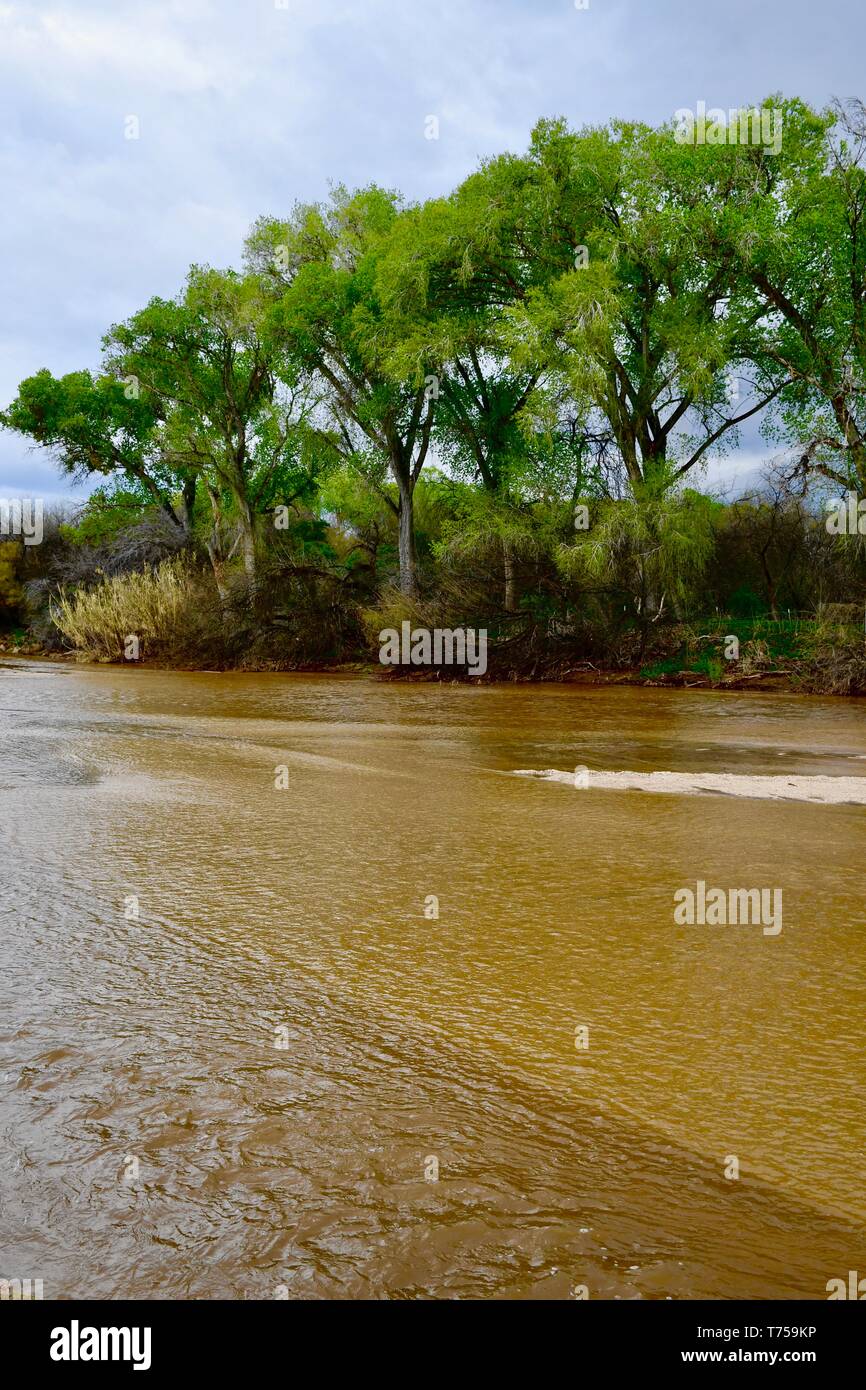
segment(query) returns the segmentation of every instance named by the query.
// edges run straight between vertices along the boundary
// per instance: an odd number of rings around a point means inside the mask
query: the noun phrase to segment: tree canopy
[[[773,97],[757,108],[781,119],[779,144],[687,136],[672,122],[656,127],[628,120],[574,130],[562,119],[539,121],[524,152],[489,158],[447,195],[412,205],[386,188],[333,189],[328,200],[259,219],[250,231],[240,271],[194,265],[175,299],[155,299],[106,333],[100,369],[55,377],[46,369],[26,379],[0,421],[51,452],[72,475],[98,475],[162,511],[183,538],[203,537],[222,592],[234,558],[252,583],[277,509],[310,507],[326,523],[330,499],[359,495],[333,476],[348,471],[371,496],[354,531],[381,539],[391,518],[400,588],[409,596],[419,588],[416,492],[425,466],[452,486],[456,510],[444,532],[423,545],[493,545],[499,552],[506,610],[514,610],[514,557],[531,548],[541,501],[567,509],[599,499],[647,510],[606,520],[592,543],[565,566],[603,573],[596,546],[638,541],[650,556],[678,527],[662,514],[669,505],[694,528],[694,553],[701,551],[700,509],[679,497],[708,458],[736,443],[738,427],[753,416],[789,454],[793,475],[866,489],[866,116],[859,102],[818,112],[799,100]]]

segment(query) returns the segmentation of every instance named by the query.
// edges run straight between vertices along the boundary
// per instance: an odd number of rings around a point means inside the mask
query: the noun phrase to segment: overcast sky
[[[154,296],[175,294],[191,261],[238,265],[245,231],[255,217],[326,195],[329,180],[358,186],[375,180],[414,199],[447,192],[487,154],[522,149],[537,118],[562,114],[575,125],[621,116],[660,122],[680,107],[748,105],[777,90],[821,104],[836,96],[866,95],[866,0],[590,0],[586,10],[571,0],[121,0],[0,2],[0,184],[4,207],[0,236],[0,402],[10,402],[20,379],[44,366],[57,373],[98,365],[101,333]],[[69,494],[51,464],[14,435],[0,433],[0,496]],[[741,467],[753,465],[761,441],[753,433],[744,442]],[[433,114],[439,119],[439,140],[425,139],[425,121]],[[128,139],[129,116],[138,118],[139,139]]]

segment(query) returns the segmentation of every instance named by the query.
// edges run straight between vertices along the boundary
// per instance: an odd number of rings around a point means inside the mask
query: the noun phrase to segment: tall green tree
[[[855,101],[819,112],[798,100],[781,102],[782,122],[781,153],[770,157],[759,149],[752,153],[753,181],[742,180],[733,191],[710,241],[717,258],[734,256],[743,283],[750,291],[761,334],[752,355],[765,375],[773,376],[781,387],[773,413],[776,438],[796,450],[796,468],[805,479],[818,474],[838,485],[866,492],[866,155],[866,107]]]
[[[313,434],[304,424],[311,407],[303,382],[276,359],[281,350],[266,328],[271,301],[259,277],[192,267],[183,294],[172,300],[156,299],[105,335],[103,374],[74,373],[58,380],[45,370],[22,383],[18,395],[1,420],[51,450],[67,473],[114,475],[133,483],[189,534],[198,489],[207,497],[212,516],[205,540],[218,584],[224,594],[226,565],[238,547],[249,579],[255,578],[257,537],[262,520],[284,493],[294,497],[308,485],[321,465]]]
[[[79,481],[92,476],[117,477],[156,505],[186,537],[191,527],[196,495],[197,471],[175,447],[155,399],[142,396],[136,381],[82,371],[56,378],[45,368],[21,382],[15,400],[0,415],[2,425],[29,438],[49,452],[64,474]]]
[[[570,402],[559,419],[552,410],[542,426],[523,415],[530,398],[546,389],[544,360],[527,360],[516,370],[502,342],[501,327],[504,308],[521,301],[532,287],[572,267],[580,221],[573,190],[557,182],[556,172],[545,161],[506,155],[487,161],[449,196],[406,211],[395,226],[379,268],[378,285],[387,310],[392,342],[388,363],[398,376],[427,374],[437,401],[433,436],[438,457],[455,476],[476,481],[487,496],[484,505],[471,511],[483,534],[501,544],[506,611],[517,605],[514,566],[515,551],[523,545],[532,526],[533,507],[550,483],[553,465],[570,463],[572,476],[580,476],[587,443]]]
[[[736,371],[755,359],[756,315],[733,247],[722,254],[711,238],[733,188],[752,177],[749,161],[736,146],[682,145],[671,126],[653,130],[637,123],[615,122],[610,127],[570,133],[559,123],[543,123],[534,136],[533,158],[553,159],[561,180],[575,188],[575,201],[583,200],[583,258],[564,273],[551,275],[506,312],[508,336],[515,364],[544,362],[563,377],[578,400],[588,402],[613,433],[634,497],[657,498],[682,478],[744,421],[768,406],[782,388],[757,358],[749,400],[733,404],[731,386]]]
[[[377,283],[377,270],[401,211],[398,195],[373,187],[352,194],[337,188],[326,207],[298,206],[287,221],[267,219],[256,224],[247,245],[247,261],[259,275],[269,276],[276,289],[270,327],[295,370],[308,374],[321,386],[319,428],[335,454],[361,471],[375,485],[397,518],[400,583],[403,593],[412,594],[417,586],[417,561],[413,515],[414,490],[430,449],[436,395],[423,375],[395,373],[388,357],[394,335]],[[389,475],[396,487],[396,499],[386,485]]]
[[[192,267],[183,294],[174,300],[153,299],[144,309],[110,331],[106,339],[106,367],[115,377],[135,382],[143,397],[160,418],[176,459],[201,478],[211,504],[213,524],[208,546],[218,579],[231,550],[226,547],[225,522],[235,525],[246,575],[253,581],[256,573],[256,548],[261,516],[272,507],[276,492],[298,463],[299,432],[305,417],[305,406],[279,383],[287,376],[279,347],[266,326],[271,301],[259,276]]]

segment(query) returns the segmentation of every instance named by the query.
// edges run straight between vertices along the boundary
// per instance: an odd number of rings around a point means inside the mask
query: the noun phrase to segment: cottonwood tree
[[[513,360],[518,364],[543,362],[562,374],[577,400],[586,401],[606,422],[615,439],[635,500],[660,498],[747,419],[764,409],[782,388],[758,360],[750,374],[756,315],[733,248],[706,255],[706,246],[733,186],[746,176],[736,147],[681,145],[670,126],[655,130],[635,123],[617,122],[607,128],[570,133],[560,124],[543,126],[535,142],[543,149],[553,143],[561,178],[583,191],[592,218],[584,233],[589,263],[550,277],[506,313]],[[747,398],[731,402],[731,380],[737,369],[747,378]]]
[[[552,275],[572,268],[586,213],[574,189],[559,180],[555,163],[536,145],[534,159],[505,155],[485,162],[450,195],[407,210],[395,225],[377,273],[380,295],[387,308],[392,345],[387,362],[398,377],[427,375],[438,401],[434,427],[435,452],[453,475],[479,484],[479,503],[465,516],[467,544],[489,543],[501,547],[506,611],[516,610],[515,554],[532,547],[534,506],[549,492],[555,474],[561,495],[581,490],[589,441],[572,401],[555,403],[541,359],[514,367],[501,337],[502,312]],[[537,406],[544,392],[548,409],[542,422]],[[534,396],[537,408],[532,420],[524,411]]]
[[[819,475],[840,486],[866,492],[866,120],[864,105],[854,100],[819,113],[800,101],[782,102],[783,130],[780,156],[752,153],[754,177],[751,187],[744,180],[736,189],[714,234],[714,245],[726,256],[735,255],[742,278],[751,289],[762,332],[753,355],[764,373],[775,376],[782,388],[775,410],[776,437],[789,444],[796,457],[795,471],[807,476]]]
[[[268,329],[267,316],[271,306],[266,288],[257,275],[192,267],[183,293],[175,300],[154,299],[143,310],[112,329],[105,340],[107,369],[119,378],[137,380],[144,398],[159,416],[172,449],[172,457],[202,480],[212,509],[213,527],[207,544],[220,587],[223,568],[235,547],[226,548],[226,521],[235,524],[247,579],[255,580],[257,540],[261,516],[272,507],[275,493],[298,464],[299,443],[309,405],[302,395],[280,387],[287,376],[291,387],[299,383],[285,371],[281,350]]]
[[[67,473],[115,475],[137,484],[188,536],[198,489],[206,494],[212,514],[206,542],[219,590],[225,596],[225,566],[239,547],[248,578],[255,579],[257,526],[283,490],[295,496],[317,468],[304,424],[310,405],[302,386],[276,359],[280,350],[264,329],[270,300],[258,278],[193,266],[182,294],[172,300],[156,299],[105,335],[103,375],[81,372],[57,379],[45,370],[22,383],[18,395],[1,420],[51,450]]]
[[[64,473],[79,480],[97,475],[118,478],[149,499],[186,539],[190,533],[196,496],[197,471],[177,455],[154,398],[141,395],[137,382],[81,371],[56,378],[45,368],[21,382],[15,401],[0,415],[0,424],[19,432],[47,450]]]
[[[265,219],[256,225],[247,244],[247,262],[262,276],[270,276],[275,296],[270,321],[271,331],[296,371],[310,375],[320,387],[322,438],[341,459],[359,469],[378,490],[397,519],[400,589],[409,596],[417,589],[417,562],[413,512],[415,486],[429,454],[436,398],[422,374],[398,375],[389,361],[394,331],[377,285],[377,269],[401,210],[397,195],[372,186],[352,194],[337,188],[326,206],[298,206],[288,220]],[[389,474],[396,487],[396,500],[385,485]]]

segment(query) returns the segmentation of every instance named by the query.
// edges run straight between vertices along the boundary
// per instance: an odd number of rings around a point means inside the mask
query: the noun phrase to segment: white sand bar
[[[631,790],[682,795],[703,794],[720,794],[744,798],[807,801],[825,804],[851,804],[866,805],[866,777],[807,775],[771,775],[656,771],[648,772],[580,770],[579,774],[554,769],[540,770],[516,770],[514,775],[537,778],[569,784],[580,790]]]

